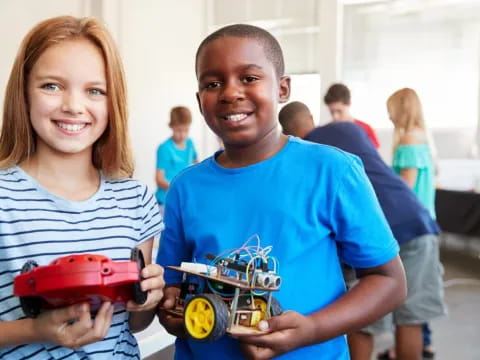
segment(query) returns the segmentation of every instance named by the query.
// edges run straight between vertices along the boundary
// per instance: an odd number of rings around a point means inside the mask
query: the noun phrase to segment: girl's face
[[[76,39],[64,41],[48,48],[39,58],[33,67],[28,79],[28,96],[30,120],[36,134],[37,148],[37,154],[46,153],[54,153],[62,155],[84,154],[90,157],[93,145],[105,131],[108,121],[107,98],[107,87],[105,65],[101,51],[87,39]]]

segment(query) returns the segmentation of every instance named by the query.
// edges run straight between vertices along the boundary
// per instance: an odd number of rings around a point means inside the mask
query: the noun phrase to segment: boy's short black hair
[[[279,78],[284,75],[284,59],[282,50],[278,42],[273,35],[272,35],[267,31],[261,28],[252,25],[242,24],[234,24],[223,27],[207,36],[200,44],[197,51],[195,61],[195,69],[197,69],[199,55],[202,49],[211,42],[219,38],[231,36],[232,37],[249,38],[257,40],[263,47],[266,57],[274,66],[276,73]]]
[[[340,102],[347,105],[350,105],[351,101],[351,96],[349,88],[345,85],[341,83],[337,83],[332,85],[331,85],[327,91],[326,95],[324,97],[324,101],[326,105],[332,104],[333,103]]]

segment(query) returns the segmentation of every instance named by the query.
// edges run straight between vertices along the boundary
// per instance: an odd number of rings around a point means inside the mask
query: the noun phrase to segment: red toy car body
[[[34,261],[29,261],[23,266],[21,274],[14,278],[14,295],[19,296],[23,311],[27,316],[34,317],[39,314],[42,308],[54,308],[82,302],[90,302],[92,310],[96,308],[104,301],[121,302],[132,300],[142,305],[146,300],[147,294],[140,289],[141,269],[145,266],[142,253],[137,249],[132,249],[131,261],[114,261],[105,256],[92,254],[72,255],[59,258],[44,266],[38,266]]]

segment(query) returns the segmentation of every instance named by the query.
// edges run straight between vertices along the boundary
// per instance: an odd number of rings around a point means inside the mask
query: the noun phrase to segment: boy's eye
[[[43,89],[51,91],[58,91],[60,90],[60,86],[57,84],[51,83],[48,83],[44,84],[40,87]]]
[[[248,83],[249,83],[259,80],[259,78],[255,76],[246,76],[243,78],[243,82]]]
[[[207,83],[204,85],[204,88],[208,89],[217,88],[220,86],[220,82],[216,81],[212,81]]]
[[[88,90],[88,93],[92,95],[106,95],[106,92],[104,90],[96,88],[93,88]]]

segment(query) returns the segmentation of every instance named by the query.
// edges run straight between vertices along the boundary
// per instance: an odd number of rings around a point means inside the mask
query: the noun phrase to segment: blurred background
[[[224,25],[238,22],[258,25],[272,32],[281,43],[286,59],[286,71],[292,78],[292,99],[307,103],[319,125],[330,121],[330,116],[322,100],[325,91],[333,82],[342,81],[352,90],[352,115],[372,125],[379,136],[381,156],[389,163],[392,155],[392,126],[386,110],[386,99],[394,91],[403,87],[415,88],[422,100],[426,121],[435,141],[438,157],[437,187],[451,195],[477,194],[467,202],[471,208],[463,208],[450,200],[446,206],[459,209],[470,216],[480,205],[480,167],[480,0],[246,0],[240,1],[218,0],[0,0],[1,55],[0,60],[0,98],[4,98],[4,91],[15,55],[22,38],[33,25],[46,18],[58,15],[95,16],[106,23],[118,44],[125,66],[129,93],[130,129],[136,164],[135,176],[154,189],[155,157],[157,146],[171,135],[168,126],[170,108],[183,104],[192,110],[193,120],[191,135],[202,160],[218,148],[217,140],[204,123],[195,101],[196,83],[194,69],[194,56],[200,41],[210,32]],[[463,249],[470,255],[468,269],[478,278],[480,219],[476,217],[467,219],[474,225],[455,232],[458,236],[444,239],[444,244]],[[172,338],[156,328],[141,335],[143,356],[152,354],[172,343]],[[463,323],[465,341],[476,334],[478,343],[479,326],[469,327]],[[456,354],[459,359],[480,359],[480,351],[471,355]],[[451,353],[439,359],[452,359],[455,353]],[[473,295],[478,307],[478,290]]]

